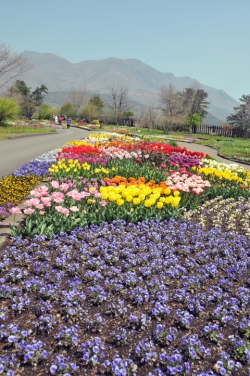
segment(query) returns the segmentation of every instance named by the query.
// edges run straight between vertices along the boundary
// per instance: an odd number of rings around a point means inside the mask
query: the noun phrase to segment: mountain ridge
[[[114,57],[97,60],[87,60],[76,63],[72,63],[66,59],[51,53],[42,53],[26,50],[22,54],[35,65],[32,69],[21,76],[27,85],[33,89],[44,84],[50,92],[71,91],[69,90],[85,87],[91,92],[102,94],[107,94],[109,88],[114,85],[127,87],[131,99],[140,103],[143,107],[147,107],[150,102],[155,102],[155,106],[160,105],[158,98],[159,90],[162,85],[167,85],[171,83],[175,86],[177,90],[182,90],[193,85],[194,80],[188,76],[181,77],[177,77],[171,72],[161,72],[137,59],[133,58],[122,59]],[[200,83],[200,88],[204,90],[208,93],[208,101],[210,101],[209,112],[214,116],[221,120],[225,120],[228,115],[233,112],[233,107],[237,106],[238,102],[221,89],[217,89]]]

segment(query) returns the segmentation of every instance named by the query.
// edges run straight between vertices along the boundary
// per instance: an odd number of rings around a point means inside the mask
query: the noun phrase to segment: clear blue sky
[[[39,0],[0,0],[0,40],[10,46],[16,52],[27,50],[45,53],[53,53],[74,63],[86,60],[97,60],[111,57],[124,58],[136,58],[162,72],[172,72],[176,77],[188,76],[197,80],[203,84],[222,90],[237,100],[244,94],[250,94],[250,49],[249,45],[250,25],[250,0]]]

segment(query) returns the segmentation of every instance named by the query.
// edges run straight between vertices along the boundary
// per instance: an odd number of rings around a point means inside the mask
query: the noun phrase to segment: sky
[[[172,73],[177,77],[188,76],[208,86],[223,90],[237,101],[244,94],[250,94],[250,49],[249,45],[250,25],[250,0],[40,0],[0,0],[1,17],[0,28],[0,41],[11,47],[12,51],[20,53],[26,50],[44,53],[52,53],[64,58],[73,63],[89,60],[98,60],[114,57],[123,59],[130,58],[138,59],[159,71]]]

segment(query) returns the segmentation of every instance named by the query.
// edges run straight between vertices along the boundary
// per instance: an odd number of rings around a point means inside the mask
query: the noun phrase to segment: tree
[[[35,110],[35,105],[32,100],[31,88],[30,88],[26,85],[24,81],[20,80],[16,80],[15,84],[10,87],[8,92],[9,92],[10,97],[16,99],[19,105],[21,110],[21,114],[29,118],[32,118],[33,113]]]
[[[0,122],[7,120],[14,120],[17,116],[19,113],[20,109],[17,102],[13,99],[12,98],[8,98],[0,97]]]
[[[130,111],[124,111],[122,114],[122,115],[124,118],[128,118],[134,116],[134,112]]]
[[[20,80],[16,80],[15,84],[11,86],[9,90],[11,94],[18,93],[22,95],[23,96],[27,96],[31,94],[31,88],[30,88],[26,85],[24,81]]]
[[[128,94],[128,89],[124,87],[123,87],[114,86],[109,89],[109,94],[107,103],[108,107],[112,110],[113,117],[116,123],[118,124],[119,120],[122,116],[122,112],[130,110],[133,107],[129,99]]]
[[[94,105],[96,108],[99,115],[99,117],[98,115],[99,118],[102,113],[104,106],[104,104],[99,94],[95,94],[94,96],[90,98],[89,103],[90,104]]]
[[[45,85],[41,85],[40,89],[38,86],[32,93],[32,96],[33,102],[36,106],[40,106],[44,101],[47,93],[48,93],[48,90],[46,86]]]
[[[48,90],[46,86],[45,85],[41,85],[40,89],[38,86],[32,93],[31,88],[28,87],[24,81],[20,80],[16,80],[15,84],[10,87],[7,93],[7,96],[11,97],[16,99],[21,109],[21,111],[22,115],[31,118],[34,112],[43,102],[45,98],[45,96]]]
[[[0,46],[0,88],[1,88],[14,79],[18,76],[32,68],[34,66],[21,54],[13,53],[10,47],[3,43],[1,43]]]
[[[160,101],[164,106],[163,113],[164,111],[165,119],[165,130],[167,130],[171,129],[172,125],[181,123],[184,115],[183,101],[181,93],[177,91],[174,85],[170,83],[171,84],[161,86],[160,88],[159,97]]]
[[[46,104],[42,104],[40,105],[38,110],[37,113],[38,118],[42,118],[48,120],[52,118],[53,114],[58,113],[55,108],[52,107]]]
[[[94,119],[95,119],[99,118],[98,113],[98,108],[93,104],[89,102],[89,103],[84,106],[79,112],[80,117],[87,120],[89,122],[90,122]]]
[[[75,116],[75,107],[73,103],[69,102],[65,102],[61,107],[60,112],[62,115],[66,115],[67,117],[74,118]]]
[[[194,120],[194,114],[198,115],[200,119],[200,123],[203,117],[208,113],[206,110],[207,109],[210,102],[207,102],[206,100],[208,96],[207,91],[206,93],[203,89],[187,88],[186,88],[182,94],[184,111],[188,114],[190,132],[191,131],[193,130]],[[196,122],[195,127],[197,127],[197,120]],[[196,115],[196,121],[198,118]]]
[[[250,127],[250,95],[241,95],[243,96],[239,99],[241,103],[239,106],[234,107],[235,112],[227,117],[227,121],[234,126],[241,127],[244,129],[244,138],[246,138],[247,132]]]
[[[78,113],[80,109],[87,101],[88,96],[88,92],[86,88],[80,88],[78,89],[74,89],[69,92],[65,100],[65,103],[70,103],[73,105],[72,110],[73,108],[72,116],[69,116],[73,118],[77,117]]]

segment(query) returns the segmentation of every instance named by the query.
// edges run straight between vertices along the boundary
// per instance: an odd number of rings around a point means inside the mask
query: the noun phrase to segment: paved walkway
[[[188,150],[192,151],[203,152],[204,154],[208,154],[212,157],[216,159],[218,161],[228,164],[236,163],[243,167],[244,167],[245,170],[250,171],[250,165],[245,164],[232,161],[226,158],[220,157],[218,154],[217,150],[214,149],[210,147],[193,143],[190,143],[178,141],[178,146],[182,147],[186,147]]]
[[[67,142],[75,139],[79,139],[88,137],[89,131],[78,128],[71,127],[70,129],[58,129],[56,133],[36,134],[21,136],[7,140],[1,141],[0,144],[0,179],[26,163],[30,160],[35,158],[44,153],[52,150],[63,145]]]

